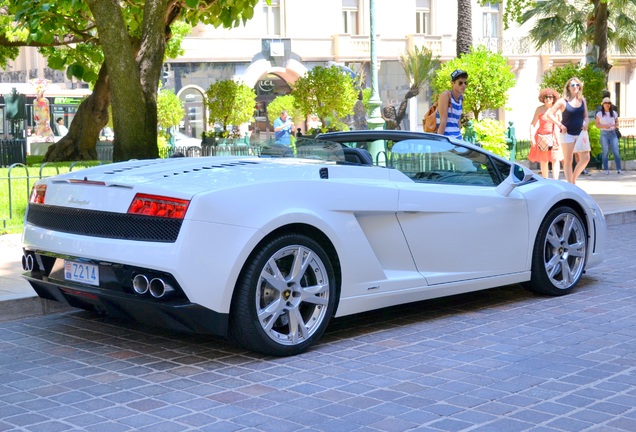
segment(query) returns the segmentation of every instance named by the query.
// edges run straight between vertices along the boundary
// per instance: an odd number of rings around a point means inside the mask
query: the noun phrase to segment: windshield
[[[345,156],[342,145],[336,142],[307,138],[298,138],[295,143],[295,148],[281,144],[267,144],[262,147],[260,157],[282,157],[301,158],[325,161],[338,162],[346,162]]]

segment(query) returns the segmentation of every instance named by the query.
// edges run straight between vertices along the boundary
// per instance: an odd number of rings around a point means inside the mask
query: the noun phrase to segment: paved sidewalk
[[[284,359],[252,354],[218,338],[170,332],[82,311],[52,314],[0,323],[0,431],[175,432],[611,432],[636,432],[636,266],[632,255],[636,245],[635,224],[608,226],[612,257],[586,273],[573,294],[557,297],[537,296],[515,285],[378,310],[332,320],[321,340],[306,353]]]
[[[65,307],[55,302],[41,301],[30,286],[22,277],[20,235],[16,234],[0,235],[0,321],[5,321],[33,315],[40,315],[65,309]],[[620,176],[614,171],[609,175],[605,175],[603,171],[591,171],[592,175],[588,176],[583,176],[578,180],[578,185],[592,196],[599,204],[606,216],[608,225],[636,222],[636,171],[627,171]]]

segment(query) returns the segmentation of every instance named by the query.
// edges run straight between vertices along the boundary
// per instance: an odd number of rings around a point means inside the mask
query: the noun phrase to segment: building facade
[[[196,136],[205,126],[202,94],[210,83],[218,79],[237,79],[254,88],[257,94],[258,106],[254,128],[263,131],[266,126],[265,113],[268,101],[289,91],[289,85],[313,67],[337,62],[355,71],[364,70],[370,77],[369,0],[272,0],[271,5],[264,2],[256,8],[253,18],[243,27],[228,30],[198,25],[184,43],[186,54],[165,64],[165,84],[179,94],[188,107],[188,114],[183,126],[185,132]],[[378,79],[379,91],[383,105],[399,103],[410,86],[397,59],[414,46],[426,46],[444,62],[455,57],[457,3],[443,0],[398,0],[391,2],[375,0],[376,48],[379,66]],[[586,53],[568,51],[555,44],[537,51],[527,38],[530,25],[503,30],[503,5],[493,2],[482,5],[472,2],[473,45],[484,45],[508,58],[518,84],[509,91],[508,106],[493,115],[505,122],[514,122],[519,139],[528,138],[530,121],[539,102],[537,97],[542,75],[551,68],[582,61]],[[630,106],[636,91],[633,85],[635,57],[611,52],[610,59],[614,65],[610,72],[608,87],[623,117],[636,117],[636,107]],[[427,89],[409,104],[408,119],[405,126],[412,130],[422,130],[421,120],[430,103],[431,91]]]
[[[165,88],[174,90],[185,103],[186,113],[180,128],[183,133],[196,137],[208,129],[203,101],[205,91],[215,80],[232,79],[239,80],[254,88],[257,95],[257,105],[254,124],[242,127],[253,132],[271,133],[271,127],[266,118],[267,104],[278,95],[288,93],[296,80],[314,67],[337,63],[370,78],[370,0],[271,0],[270,5],[264,1],[256,7],[253,18],[240,28],[227,29],[198,25],[183,42],[184,56],[166,61],[164,66],[163,83]],[[375,0],[376,51],[378,59],[378,89],[383,105],[400,103],[409,86],[398,59],[414,46],[426,46],[443,62],[455,58],[457,2],[441,0]],[[583,60],[585,52],[568,52],[555,44],[537,51],[526,38],[531,25],[503,30],[503,5],[492,2],[482,6],[472,1],[473,45],[484,45],[508,58],[518,84],[510,90],[507,107],[491,114],[505,122],[515,122],[518,139],[528,138],[530,121],[539,102],[537,96],[542,75],[551,68]],[[608,87],[623,117],[636,117],[636,107],[631,106],[636,90],[633,85],[635,57],[618,53],[610,53],[610,59],[614,66],[610,71]],[[422,130],[422,117],[430,105],[431,91],[426,89],[410,101],[405,128],[413,130]]]

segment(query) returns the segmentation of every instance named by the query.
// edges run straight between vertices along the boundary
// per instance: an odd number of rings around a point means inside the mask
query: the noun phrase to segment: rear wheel
[[[524,283],[525,287],[537,293],[557,296],[570,293],[578,282],[584,270],[588,243],[587,233],[584,225],[579,215],[571,207],[563,206],[554,209],[547,215],[539,229],[533,252],[532,265],[532,274],[530,282]]]
[[[334,309],[336,292],[334,271],[328,256],[321,245],[307,236],[296,234],[289,234],[272,239],[255,252],[245,267],[237,284],[231,312],[230,335],[233,340],[248,349],[270,355],[281,356],[295,355],[304,351],[319,339],[328,324]]]

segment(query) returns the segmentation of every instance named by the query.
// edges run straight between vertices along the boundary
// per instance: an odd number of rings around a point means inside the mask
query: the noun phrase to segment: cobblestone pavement
[[[601,267],[590,270],[574,294],[556,298],[537,297],[517,285],[383,310],[333,321],[320,343],[308,353],[290,358],[269,358],[245,352],[221,340],[162,332],[77,311],[0,323],[0,430],[30,431],[216,431],[444,431],[636,431],[636,265],[632,256],[636,246],[636,224],[609,226],[609,257]]]

